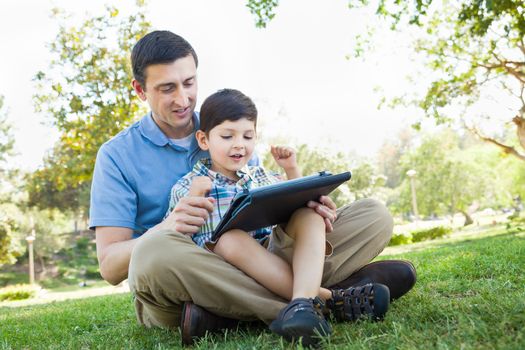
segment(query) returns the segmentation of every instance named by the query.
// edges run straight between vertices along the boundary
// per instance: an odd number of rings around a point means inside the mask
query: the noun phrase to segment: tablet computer
[[[351,171],[338,174],[333,174],[323,171],[313,175],[290,180],[239,192],[232,201],[230,206],[212,236],[212,242],[216,242],[223,233],[233,229],[240,229],[248,232],[260,228],[287,222],[293,213],[298,209],[305,206],[309,200],[318,200],[320,196],[327,195],[343,183],[351,179]]]

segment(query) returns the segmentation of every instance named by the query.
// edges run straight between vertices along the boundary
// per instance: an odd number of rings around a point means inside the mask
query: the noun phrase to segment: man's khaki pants
[[[189,236],[173,231],[160,231],[143,237],[133,250],[129,270],[129,286],[135,297],[135,304],[138,322],[148,327],[155,326],[174,328],[180,325],[181,310],[184,301],[191,301],[211,312],[222,316],[244,320],[261,320],[268,323],[275,319],[278,313],[288,302],[264,288],[251,278],[213,253],[196,245]],[[333,247],[333,253],[325,259],[322,286],[328,287],[342,281],[377,256],[389,242],[393,227],[392,218],[385,206],[373,199],[365,199],[339,209],[333,232],[327,234],[327,239]],[[282,233],[282,237],[272,237],[272,249],[281,249],[291,251],[294,240]],[[291,254],[278,254],[291,259]]]

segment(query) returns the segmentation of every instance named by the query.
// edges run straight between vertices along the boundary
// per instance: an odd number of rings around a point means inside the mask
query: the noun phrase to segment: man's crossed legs
[[[183,342],[190,342],[192,337],[217,327],[228,327],[234,325],[227,319],[248,320],[261,320],[268,324],[275,319],[288,302],[269,291],[218,256],[195,245],[190,237],[176,232],[164,231],[145,236],[134,249],[130,263],[129,276],[130,287],[135,296],[135,304],[138,321],[147,327],[156,326],[175,328],[179,326],[183,329]],[[339,209],[333,232],[326,235],[333,248],[333,254],[325,259],[322,286],[345,289],[354,286],[360,286],[370,283],[382,283],[388,287],[392,298],[397,298],[406,293],[414,285],[416,276],[413,266],[409,262],[395,261],[368,263],[381,252],[390,240],[393,226],[391,215],[381,203],[371,199],[365,199]],[[285,252],[293,248],[293,240],[283,232],[278,232],[272,238],[272,250]],[[209,319],[215,317],[218,324]]]

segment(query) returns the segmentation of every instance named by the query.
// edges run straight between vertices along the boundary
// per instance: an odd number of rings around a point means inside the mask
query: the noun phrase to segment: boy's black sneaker
[[[285,308],[281,310],[277,318],[270,325],[270,330],[280,335],[289,341],[299,341],[304,346],[313,346],[317,345],[322,337],[329,336],[332,332],[330,325],[325,319],[322,313],[324,304],[319,297],[313,299],[303,298],[298,298],[291,301]]]
[[[326,301],[327,308],[336,321],[355,321],[364,318],[370,318],[375,321],[382,320],[388,309],[390,298],[390,293],[388,287],[382,284],[376,283],[372,283],[361,286],[355,287],[350,287],[346,289],[336,289],[332,290],[332,299]]]

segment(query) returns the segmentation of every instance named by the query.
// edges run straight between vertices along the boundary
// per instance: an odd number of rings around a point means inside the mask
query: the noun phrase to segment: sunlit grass
[[[478,236],[470,236],[461,241],[440,240],[420,247],[418,251],[402,253],[386,250],[395,255],[383,255],[379,259],[396,258],[410,259],[418,270],[418,281],[414,289],[404,297],[392,304],[385,320],[378,323],[364,322],[334,325],[334,333],[325,348],[337,349],[521,349],[525,347],[525,234],[514,229],[506,230],[498,228]],[[61,302],[44,305],[13,308],[0,308],[0,349],[82,349],[168,349],[181,347],[179,333],[160,329],[147,330],[136,324],[131,296],[127,294],[116,295]],[[196,345],[197,349],[219,348],[224,349],[269,349],[290,347],[287,343],[271,333],[263,326],[244,326],[236,332],[205,338]]]

